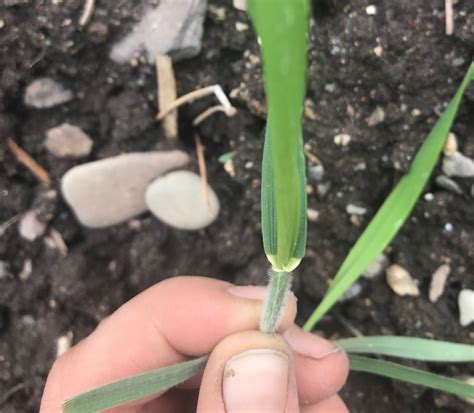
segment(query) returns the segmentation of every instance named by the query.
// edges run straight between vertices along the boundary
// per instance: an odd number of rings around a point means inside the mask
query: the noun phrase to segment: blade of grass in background
[[[433,340],[417,338],[393,336],[366,336],[337,340],[337,345],[349,353],[359,353],[376,354],[380,355],[433,362],[474,362],[474,346],[470,345]]]
[[[88,391],[64,402],[64,413],[91,413],[100,412],[107,409],[145,397],[170,388],[196,375],[207,363],[208,355],[200,358],[162,368],[108,384]]]
[[[402,179],[386,200],[352,249],[333,280],[329,289],[322,301],[304,325],[306,331],[312,330],[319,319],[336,303],[339,298],[357,279],[361,274],[388,245],[397,233],[409,215],[422,191],[437,161],[440,152],[453,122],[465,90],[474,77],[474,64],[471,65],[462,83],[453,99],[433,128],[426,140],[419,150],[408,172]]]
[[[415,384],[422,385],[430,388],[457,395],[462,397],[474,399],[474,386],[470,385],[459,380],[445,377],[425,371],[412,368],[391,362],[353,355],[349,355],[350,369],[353,371],[357,371],[370,373]]]
[[[306,83],[307,53],[307,33],[309,18],[309,0],[248,0],[248,10],[260,42],[262,55],[268,111],[268,118],[262,168],[262,230],[265,252],[275,271],[282,272],[292,271],[299,263],[304,254],[306,238],[306,189],[304,159],[301,128],[301,122]]]

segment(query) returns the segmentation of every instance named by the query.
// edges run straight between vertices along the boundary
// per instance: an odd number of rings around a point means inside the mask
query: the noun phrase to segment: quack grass
[[[248,9],[261,44],[268,106],[268,117],[262,167],[262,230],[264,249],[271,266],[268,294],[261,320],[261,331],[269,333],[274,332],[285,296],[290,288],[291,274],[304,256],[306,237],[306,185],[301,120],[305,87],[307,36],[309,9],[308,0],[273,0],[270,8],[268,0],[248,0]],[[464,92],[474,78],[474,65],[471,65],[454,97],[420,148],[409,170],[388,197],[349,253],[333,280],[324,298],[304,326],[305,331],[311,331],[322,317],[388,245],[403,225],[417,201],[435,166],[460,104]],[[474,399],[474,387],[461,381],[360,354],[435,362],[462,363],[474,361],[474,346],[408,337],[383,337],[373,336],[338,340],[338,345],[348,352],[351,370],[375,374],[451,393],[462,397]],[[200,371],[207,361],[207,356],[198,359],[149,372],[94,389],[65,402],[64,411],[70,413],[98,412],[169,388],[191,377]]]

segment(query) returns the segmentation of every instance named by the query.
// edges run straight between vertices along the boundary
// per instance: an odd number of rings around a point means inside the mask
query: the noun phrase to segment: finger
[[[200,277],[177,277],[158,284],[142,293],[127,303],[100,324],[95,332],[61,357],[54,365],[47,382],[42,402],[41,412],[55,413],[61,411],[61,404],[65,399],[92,388],[123,378],[185,360],[187,356],[194,356],[210,353],[217,343],[225,337],[238,331],[257,329],[266,289],[259,287],[236,287],[226,282]],[[292,294],[287,299],[280,323],[280,329],[284,330],[292,323],[296,312],[296,300]]]
[[[308,406],[302,408],[302,413],[350,413],[345,404],[339,396],[335,395],[331,397],[316,404]]]
[[[348,374],[348,361],[346,353],[332,343],[313,334],[307,333],[295,325],[286,330],[283,336],[295,353],[294,357],[296,377],[298,392],[301,404],[313,404],[328,398],[337,393],[346,381]]]
[[[256,331],[244,331],[228,337],[218,344],[211,354],[203,375],[198,403],[197,413],[218,412],[234,413],[239,412],[299,412],[296,384],[291,350],[281,336],[275,335],[266,335]]]
[[[180,413],[195,413],[196,411],[198,392],[197,390],[175,390],[175,389],[165,393],[160,397],[152,400],[141,407],[138,413],[156,413],[160,412],[173,413],[175,412]]]

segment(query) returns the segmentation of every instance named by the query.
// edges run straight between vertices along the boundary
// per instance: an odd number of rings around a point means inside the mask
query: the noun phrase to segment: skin
[[[265,335],[257,331],[265,292],[265,288],[255,288],[249,299],[228,293],[233,284],[204,277],[176,277],[157,284],[135,297],[102,322],[93,333],[68,351],[55,362],[47,380],[39,413],[60,413],[62,401],[86,390],[129,376],[206,354],[211,354],[204,373],[169,391],[123,406],[107,411],[112,413],[185,412],[226,412],[222,389],[223,373],[226,362],[244,351],[255,349],[273,349],[286,354],[290,361],[287,402],[286,412],[323,413],[347,413],[347,408],[337,394],[347,378],[348,370],[347,358],[344,352],[336,351],[326,355],[325,349],[331,345],[325,340],[313,336],[311,352],[318,351],[319,345],[324,356],[320,358],[309,357],[294,350],[290,345],[290,334],[305,335],[294,324],[296,309],[296,300],[293,295],[289,295],[279,323],[279,335]]]

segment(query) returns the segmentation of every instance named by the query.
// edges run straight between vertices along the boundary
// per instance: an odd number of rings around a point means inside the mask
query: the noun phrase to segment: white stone
[[[366,214],[367,213],[367,209],[356,205],[354,204],[348,204],[346,207],[346,212],[350,215],[359,215],[361,216]]]
[[[382,274],[384,270],[388,267],[389,263],[389,259],[388,258],[385,254],[381,254],[372,262],[362,274],[363,277],[367,279],[373,279]]]
[[[443,172],[448,176],[452,176],[461,177],[465,178],[474,177],[474,160],[466,156],[459,152],[456,152],[451,156],[444,157],[442,167]]]
[[[56,357],[58,358],[71,348],[73,338],[73,334],[70,330],[66,335],[59,337],[58,338],[56,342]]]
[[[367,15],[376,15],[377,13],[377,9],[375,5],[370,5],[366,7],[366,11]]]
[[[466,327],[474,321],[474,290],[465,289],[460,292],[458,299],[458,303],[460,315],[460,322],[461,326]]]
[[[33,241],[38,238],[44,235],[45,231],[46,233],[47,224],[43,222],[38,220],[36,212],[33,210],[29,210],[24,214],[19,223],[18,229],[21,237],[29,241]]]
[[[309,208],[307,210],[307,215],[308,221],[312,222],[316,222],[317,221],[319,216],[319,212],[316,210]]]
[[[234,8],[235,8],[242,11],[246,11],[247,9],[247,0],[233,0],[233,4]]]
[[[87,156],[91,153],[93,142],[88,135],[83,132],[79,127],[66,123],[64,123],[56,127],[49,129],[44,144],[47,150],[55,156],[61,158],[79,158]]]
[[[201,40],[203,32],[203,24],[207,9],[207,0],[160,0],[158,7],[146,10],[140,22],[134,27],[130,33],[112,47],[110,55],[111,59],[119,63],[129,62],[142,48],[146,51],[149,63],[154,63],[156,56],[167,54],[176,60],[197,56],[201,49]]]
[[[445,156],[451,156],[455,154],[458,150],[458,145],[456,136],[454,133],[450,132],[447,137],[443,147],[443,152]]]
[[[451,269],[447,264],[443,264],[433,273],[430,285],[429,292],[429,299],[432,303],[436,302],[440,298],[444,291],[447,280],[450,273]]]
[[[148,184],[155,178],[169,171],[186,165],[189,159],[186,153],[179,151],[162,152],[130,153],[80,165],[69,170],[63,177],[61,182],[62,194],[80,222],[86,227],[97,228],[107,227],[118,224],[146,211],[145,194]]]
[[[399,265],[394,264],[387,268],[386,273],[386,278],[387,282],[390,287],[397,295],[402,296],[419,296],[420,294],[419,288],[417,283],[411,276],[408,271]]]
[[[73,96],[72,92],[64,88],[62,85],[50,78],[39,78],[28,85],[25,92],[24,99],[24,103],[28,106],[40,109],[53,107],[67,102],[72,100]]]
[[[345,133],[340,133],[342,134],[337,134],[334,138],[334,143],[339,146],[347,146],[351,140],[351,136],[350,135]]]
[[[200,176],[192,172],[186,171],[176,171],[158,178],[151,183],[146,191],[146,203],[151,212],[158,218],[165,223],[174,227],[185,230],[195,230],[203,228],[209,225],[217,218],[220,207],[218,198],[212,188],[208,185],[207,189],[208,193],[208,204],[206,201],[203,190]]]

